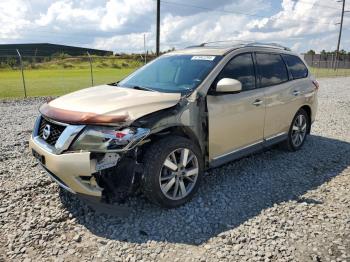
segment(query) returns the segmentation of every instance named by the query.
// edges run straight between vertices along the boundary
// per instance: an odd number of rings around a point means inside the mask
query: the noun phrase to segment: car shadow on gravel
[[[310,135],[301,151],[294,152],[286,152],[277,148],[273,148],[264,152],[255,154],[208,171],[204,178],[199,191],[191,202],[179,208],[168,210],[159,208],[151,204],[141,196],[129,200],[127,204],[132,211],[125,217],[108,215],[95,212],[83,202],[68,193],[60,193],[61,201],[77,220],[77,222],[83,225],[94,234],[108,239],[138,243],[144,243],[150,240],[198,245],[219,234],[236,227],[259,214],[264,210],[282,202],[293,201],[309,205],[323,205],[321,200],[303,198],[303,194],[310,190],[314,189],[338,175],[350,165],[350,143],[325,137]],[[112,211],[114,206],[109,206]]]

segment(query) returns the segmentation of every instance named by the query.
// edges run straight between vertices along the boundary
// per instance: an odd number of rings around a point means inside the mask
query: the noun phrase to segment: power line
[[[175,5],[193,8],[205,10],[215,12],[225,13],[232,14],[236,14],[253,17],[262,18],[266,18],[272,20],[277,20],[280,18],[276,18],[270,17],[254,14],[237,11],[231,11],[225,10],[213,9],[208,7],[200,6],[189,4],[174,2],[166,0],[161,0],[162,3],[170,5]],[[324,24],[329,25],[333,25],[333,23],[328,23],[322,22],[319,20],[313,19],[305,20],[297,19],[299,20],[293,19],[285,19],[283,20],[296,21],[302,21],[310,23]]]
[[[272,20],[280,20],[276,17],[271,17],[250,13],[235,11],[215,9],[203,6],[194,5],[185,3],[174,2],[170,0],[152,0],[162,2],[163,4],[174,5],[193,8],[209,11],[224,13],[231,14],[235,14],[259,18],[264,18]],[[64,32],[56,32],[43,30],[37,29],[39,30],[35,30],[28,35],[40,37],[47,38],[48,35],[56,35],[62,38],[72,39],[75,36],[92,37],[90,32],[74,32],[70,33]],[[333,25],[333,23],[326,23],[319,20],[302,20],[296,20],[298,21],[304,21],[308,23],[313,23],[329,25]],[[109,32],[100,33],[100,37],[105,37],[112,34],[118,33],[111,31]],[[311,4],[306,1],[297,0],[300,2]],[[295,19],[287,19],[282,20],[296,21]],[[157,39],[157,45],[159,49],[159,39]],[[157,38],[159,37],[160,33],[157,32]],[[347,30],[347,28],[343,28],[343,30]],[[326,7],[324,4],[322,7]],[[318,4],[317,6],[322,6]],[[331,7],[334,9],[336,7]],[[158,16],[157,21],[158,23]]]
[[[210,11],[224,13],[232,14],[236,14],[253,17],[260,18],[266,18],[272,20],[277,20],[280,18],[275,18],[249,13],[242,12],[238,11],[234,11],[214,9],[208,7],[200,6],[189,4],[174,2],[166,0],[160,0],[162,3],[170,5],[176,5],[180,6],[193,8]],[[70,39],[75,36],[80,36],[88,38],[91,37],[91,32],[72,32],[72,33],[52,31],[39,29],[35,29],[34,31],[28,34],[28,36],[45,37],[49,35],[58,36],[61,38],[65,38]],[[333,25],[333,23],[322,22],[319,20],[314,19],[306,20],[299,20],[298,21],[304,21],[309,23],[313,23],[329,25]],[[105,37],[112,34],[117,34],[120,32],[107,31],[102,33],[99,33],[101,37]],[[290,21],[296,21],[295,19],[283,19]],[[305,1],[298,0],[299,2],[303,2],[308,3]],[[158,0],[152,0],[155,1],[160,1]]]
[[[331,6],[320,4],[313,3],[306,1],[300,0],[296,0],[292,2],[295,3],[300,3],[298,2],[311,5],[325,8],[329,9],[328,8],[337,10],[340,8],[332,6]]]

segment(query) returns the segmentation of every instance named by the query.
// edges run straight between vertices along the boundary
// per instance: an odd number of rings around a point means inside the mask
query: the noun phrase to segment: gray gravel
[[[1,124],[0,165],[0,261],[18,260],[33,261],[61,260],[80,261],[88,260],[115,261],[244,261],[350,261],[350,78],[320,79],[319,110],[312,132],[302,150],[294,153],[289,153],[276,148],[231,163],[208,172],[198,193],[191,203],[174,210],[163,210],[151,205],[141,196],[127,202],[132,208],[132,213],[125,218],[97,213],[75,197],[59,190],[58,186],[49,179],[31,156],[28,147],[28,140],[38,108],[44,99],[10,100],[0,100]]]

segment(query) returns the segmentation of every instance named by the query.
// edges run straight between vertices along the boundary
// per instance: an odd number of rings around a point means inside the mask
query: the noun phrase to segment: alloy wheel
[[[307,130],[307,121],[306,117],[302,114],[299,114],[295,119],[292,128],[292,132],[291,134],[292,142],[295,147],[299,147],[303,142],[305,138]]]
[[[196,156],[190,149],[184,148],[180,148],[171,152],[166,158],[164,162],[160,172],[159,179],[160,187],[162,192],[168,199],[175,200],[179,200],[184,198],[190,194],[196,184],[199,172],[198,160]]]

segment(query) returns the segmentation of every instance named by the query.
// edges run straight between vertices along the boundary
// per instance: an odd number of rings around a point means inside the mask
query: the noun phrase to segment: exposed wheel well
[[[166,136],[181,136],[186,138],[194,142],[201,150],[203,154],[203,149],[202,149],[198,139],[194,132],[189,128],[185,126],[173,126],[164,129],[159,132],[153,134],[148,137],[149,140],[150,138],[151,143],[146,143],[144,147],[148,147],[148,145],[165,137]]]
[[[165,129],[158,133],[153,135],[153,137],[162,137],[166,135],[173,135],[182,136],[189,139],[194,142],[201,148],[197,137],[193,131],[189,128],[184,126],[174,126]]]

